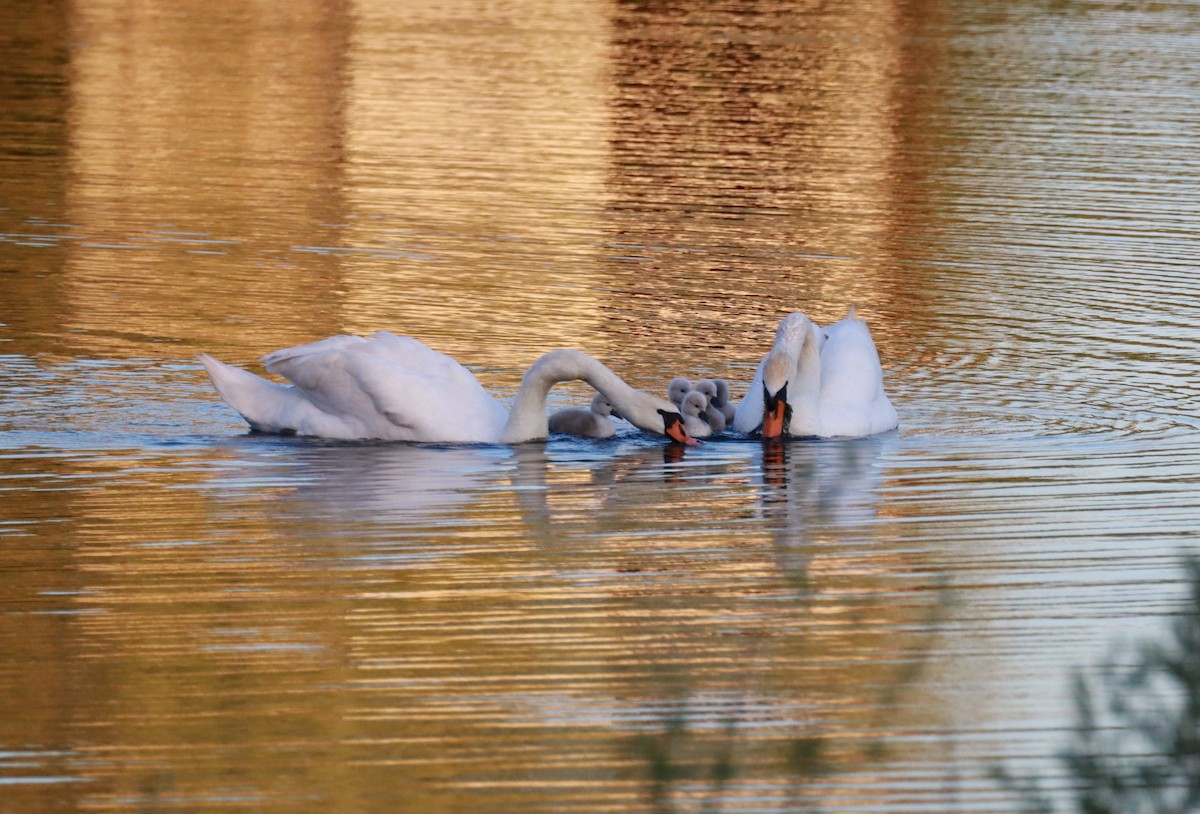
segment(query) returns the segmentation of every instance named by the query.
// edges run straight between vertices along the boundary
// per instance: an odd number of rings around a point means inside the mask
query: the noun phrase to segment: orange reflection
[[[353,252],[346,264],[346,325],[358,333],[384,326],[416,336],[467,363],[522,371],[542,350],[568,345],[600,353],[594,335],[605,293],[597,245],[600,235],[596,218],[603,205],[610,129],[606,111],[609,24],[604,4],[547,5],[533,0],[437,5],[361,0],[356,7],[359,34],[350,67],[346,126],[348,203],[352,216],[343,239]]]
[[[734,2],[707,4],[620,2],[614,24],[614,157],[610,179],[610,277],[625,296],[608,302],[609,318],[678,357],[692,359],[696,369],[748,381],[780,315],[802,307],[823,323],[841,318],[852,302],[888,336],[891,322],[907,315],[908,282],[892,238],[905,222],[912,172],[898,136],[915,100],[903,91],[910,27],[919,26],[924,12],[890,0],[859,0],[849,3]]]
[[[71,181],[66,194],[66,218],[82,237],[68,246],[66,324],[71,330],[88,332],[89,351],[120,355],[134,352],[142,342],[184,337],[214,351],[237,346],[239,356],[331,331],[336,326],[333,293],[339,287],[336,259],[295,253],[292,247],[321,241],[321,229],[342,219],[341,173],[342,131],[340,117],[343,68],[350,27],[347,7],[336,0],[302,0],[282,5],[217,1],[200,5],[98,0],[74,5],[70,20],[74,49],[71,70]]]

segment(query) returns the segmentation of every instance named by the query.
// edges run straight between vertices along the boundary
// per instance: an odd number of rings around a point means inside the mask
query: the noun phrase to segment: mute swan
[[[706,379],[696,383],[693,391],[702,394],[705,398],[705,407],[702,416],[708,423],[715,434],[725,431],[727,425],[724,413],[716,404],[718,389],[715,381]]]
[[[748,390],[737,407],[733,421],[733,430],[742,433],[751,433],[759,431],[763,423],[765,406],[763,395],[763,369],[768,356],[764,356],[760,362]],[[808,318],[798,311],[784,317],[777,327],[773,348],[793,342],[803,342],[803,323]]]
[[[774,345],[761,364],[762,434],[767,438],[789,435],[803,437],[860,437],[888,431],[898,426],[898,415],[883,390],[882,370],[877,351],[865,321],[856,317],[853,306],[845,318],[821,331],[804,313],[792,313],[781,321]]]
[[[683,377],[676,377],[669,382],[668,393],[668,399],[677,406],[682,404],[684,398],[693,388],[691,381]]]
[[[689,436],[693,438],[705,438],[712,434],[713,428],[708,422],[706,411],[707,405],[707,400],[703,393],[692,389],[684,397],[680,405],[684,426]]]
[[[695,444],[683,428],[683,418],[674,404],[633,389],[602,363],[579,351],[563,349],[546,352],[527,370],[510,411],[493,398],[470,372],[451,357],[431,349],[416,340],[380,331],[367,338],[341,335],[264,355],[266,368],[292,381],[292,386],[273,383],[202,353],[199,357],[221,397],[243,416],[253,430],[339,439],[375,439],[448,443],[515,443],[546,438],[549,429],[545,405],[549,390],[557,382],[582,379],[604,395],[624,418],[645,431],[667,435],[681,443]]]
[[[615,434],[616,428],[611,418],[613,407],[603,394],[595,393],[589,408],[568,408],[557,411],[550,415],[548,422],[549,431],[591,438],[608,438]]]

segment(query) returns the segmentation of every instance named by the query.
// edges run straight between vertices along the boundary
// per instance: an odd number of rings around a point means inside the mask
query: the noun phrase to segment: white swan
[[[718,387],[715,380],[706,379],[696,382],[693,391],[703,395],[705,399],[705,405],[702,416],[710,426],[714,433],[720,433],[726,429],[727,423],[724,413],[718,405]]]
[[[852,306],[845,318],[823,330],[801,312],[791,313],[780,322],[772,349],[764,358],[747,394],[736,412],[734,426],[740,432],[751,432],[761,427],[763,437],[778,437],[784,434],[803,437],[860,437],[888,431],[898,426],[898,415],[883,390],[882,370],[877,351],[865,321],[857,317]]]
[[[706,412],[707,404],[707,399],[701,391],[691,390],[683,398],[680,407],[684,425],[688,435],[693,438],[705,438],[712,434],[714,428],[709,424]]]
[[[202,353],[200,358],[220,395],[257,431],[341,439],[375,439],[448,443],[516,443],[547,438],[548,426],[545,404],[550,387],[559,382],[582,378],[603,394],[624,418],[645,431],[666,435],[683,443],[695,443],[684,430],[682,417],[675,405],[632,388],[600,362],[579,351],[563,349],[546,352],[527,371],[510,410],[503,408],[460,363],[414,339],[380,331],[368,338],[342,335],[271,353],[262,358],[268,370],[291,380],[292,386],[273,383]]]
[[[548,431],[592,438],[610,438],[617,432],[611,417],[613,410],[612,405],[603,394],[596,392],[588,408],[573,407],[559,410],[551,414],[548,421]]]
[[[760,362],[748,390],[736,409],[733,421],[733,430],[742,433],[752,433],[760,430],[763,423],[765,406],[762,381],[764,367],[770,352]],[[792,343],[802,343],[804,334],[803,323],[807,321],[807,316],[800,312],[793,312],[782,319],[777,327],[776,334],[772,349]]]

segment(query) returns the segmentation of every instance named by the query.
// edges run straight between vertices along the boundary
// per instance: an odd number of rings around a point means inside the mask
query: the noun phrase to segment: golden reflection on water
[[[1,457],[0,771],[31,782],[27,810],[201,808],[264,810],[460,809],[482,801],[496,810],[654,807],[653,750],[671,748],[690,772],[734,749],[743,776],[726,798],[765,808],[812,801],[893,809],[899,784],[947,807],[936,786],[979,788],[953,775],[967,762],[939,750],[996,745],[980,727],[1011,676],[1043,691],[1042,666],[1062,664],[1058,631],[1010,633],[1040,621],[1015,600],[1062,614],[1057,582],[1091,555],[1124,569],[1128,542],[1154,525],[1158,552],[1189,538],[1191,457],[1166,432],[1158,449],[1105,444],[1155,424],[1126,400],[1090,409],[1108,436],[1046,445],[972,437],[994,432],[1046,434],[1078,419],[1028,410],[1026,391],[1002,393],[1008,413],[997,413],[998,369],[1095,371],[1094,320],[1078,328],[1086,353],[1020,358],[1007,335],[952,341],[999,286],[974,265],[974,241],[938,241],[944,221],[986,204],[967,196],[947,215],[942,146],[987,152],[942,126],[948,35],[925,35],[953,11],[935,2],[771,3],[499,2],[450,7],[361,1],[183,7],[93,0],[14,14],[22,41],[8,75],[41,77],[11,91],[22,112],[2,133],[8,163],[0,187],[30,211],[1,211],[4,284],[0,419],[17,452]],[[685,452],[639,442],[455,450],[230,439],[242,429],[186,361],[203,348],[243,363],[274,347],[344,330],[409,332],[479,368],[487,384],[509,389],[539,350],[577,344],[655,390],[677,373],[749,376],[780,314],[802,305],[826,322],[854,301],[870,317],[886,363],[902,355],[913,369],[903,441],[766,448],[738,441]],[[1085,299],[1068,269],[1025,277],[1071,306]],[[945,571],[972,602],[947,635]],[[930,420],[915,408],[922,386],[955,400]],[[1131,615],[1146,586],[1123,583],[1110,609]],[[953,388],[956,370],[989,370],[992,389]],[[1149,368],[1167,354],[1153,336],[1128,357]],[[823,763],[795,764],[807,737],[828,744]],[[957,250],[950,273],[910,261]],[[988,652],[998,642],[1032,648],[1034,660]],[[1186,394],[1184,365],[1153,383]],[[1032,210],[1005,260],[1040,227]],[[1190,304],[1193,288],[1175,273],[1170,293]],[[30,771],[6,749],[44,752]],[[707,807],[700,780],[678,796]],[[1176,314],[1180,353],[1191,324]],[[1009,164],[979,164],[1023,182]],[[1043,148],[1026,128],[1013,141]]]
[[[606,203],[604,184],[611,128],[605,109],[609,53],[607,12],[599,2],[552,5],[529,1],[446,6],[363,1],[356,6],[356,38],[350,62],[346,104],[348,223],[343,239],[347,245],[377,250],[378,256],[362,255],[348,272],[343,309],[347,327],[360,332],[388,324],[421,334],[455,357],[510,368],[526,367],[538,351],[560,346],[577,346],[599,353],[606,349],[595,340],[605,282],[600,276],[597,217]]]
[[[104,2],[81,4],[69,13],[71,103],[66,113],[69,164],[58,245],[65,256],[56,320],[110,354],[130,355],[149,342],[180,341],[247,361],[274,347],[338,331],[368,332],[383,327],[415,335],[489,372],[506,388],[541,350],[562,345],[583,347],[645,387],[678,373],[747,376],[779,315],[802,305],[830,321],[855,302],[875,321],[887,359],[890,339],[911,319],[911,296],[890,240],[913,178],[901,152],[915,112],[898,79],[914,60],[910,33],[927,11],[861,1],[834,9],[580,2],[550,9],[511,3],[462,8],[312,1],[277,9],[155,7],[154,14]],[[733,296],[751,305],[734,313],[719,305]]]
[[[849,259],[809,257],[821,271],[796,290],[796,254],[821,255],[824,241],[874,256],[880,237],[861,224],[884,217],[889,136],[880,120],[891,62],[890,13],[878,16],[857,51],[842,27],[813,41],[778,12],[763,41],[730,39],[702,66],[689,61],[712,47],[720,25],[636,20],[640,9],[584,2],[551,12],[519,3],[472,7],[466,47],[445,35],[464,21],[445,8],[315,3],[281,7],[130,10],[116,3],[73,7],[68,181],[64,197],[63,290],[53,321],[81,334],[88,354],[123,358],[168,338],[245,361],[270,348],[341,330],[398,329],[489,369],[506,385],[541,348],[580,345],[650,383],[668,377],[663,358],[684,358],[722,373],[728,360],[754,361],[777,313],[828,292],[805,285],[830,272],[868,293],[881,281]],[[63,465],[73,480],[63,578],[37,583],[40,604],[69,592],[69,614],[41,619],[37,650],[21,657],[52,666],[17,694],[36,711],[19,716],[27,742],[72,745],[90,781],[61,795],[89,808],[120,810],[132,804],[205,806],[222,797],[263,810],[291,810],[299,788],[320,788],[325,810],[353,809],[365,794],[448,811],[462,794],[483,792],[499,811],[559,798],[627,808],[644,802],[643,761],[629,747],[636,730],[664,726],[672,702],[692,707],[706,731],[777,717],[787,731],[880,732],[876,655],[920,648],[923,636],[895,632],[928,617],[926,597],[898,598],[908,561],[832,547],[804,556],[837,518],[803,513],[787,491],[812,487],[802,462],[781,463],[775,485],[760,484],[747,461],[684,466],[654,446],[594,467],[557,466],[540,450],[522,450],[499,480],[493,462],[466,451],[457,467],[407,449],[314,452],[309,474],[231,488],[225,451],[155,463],[122,456]],[[788,65],[809,84],[760,87],[717,81],[680,120],[664,98],[679,71],[736,75],[755,60]],[[781,185],[760,201],[739,196],[737,176],[764,159],[784,179],[805,163],[833,162],[799,187]],[[704,152],[706,120],[726,125],[743,116],[746,151],[722,157]],[[732,323],[686,321],[697,305],[730,295],[762,298]],[[801,223],[778,212],[811,195],[810,213],[841,212],[826,222]],[[778,762],[777,743],[747,738],[747,765]],[[861,130],[866,146],[846,157],[829,147],[847,127]],[[37,521],[65,512],[61,503],[24,503]],[[682,166],[661,145],[681,138],[693,160]],[[719,359],[689,356],[706,330]],[[841,755],[843,768],[870,762],[864,749]]]
[[[777,462],[781,478],[763,494],[751,461],[718,458],[697,470],[665,459],[659,447],[636,449],[590,466],[551,459],[543,446],[502,451],[320,445],[272,463],[249,445],[160,458],[136,454],[63,463],[59,472],[29,473],[33,497],[64,476],[74,480],[68,526],[55,531],[71,540],[70,580],[35,601],[73,609],[37,638],[46,675],[23,698],[52,715],[71,697],[70,714],[57,723],[21,714],[36,742],[71,743],[90,783],[69,788],[93,807],[120,809],[131,799],[205,802],[224,789],[242,789],[271,811],[295,802],[276,778],[297,771],[319,775],[329,802],[369,791],[388,797],[420,786],[432,810],[455,810],[438,785],[496,795],[500,807],[554,795],[545,788],[508,785],[512,772],[564,772],[563,799],[573,799],[593,778],[606,805],[639,803],[641,763],[627,751],[632,731],[662,725],[663,687],[673,687],[704,730],[728,714],[752,728],[762,715],[830,736],[918,725],[930,714],[888,708],[880,690],[894,678],[879,658],[904,662],[923,647],[934,596],[897,593],[913,563],[877,550],[868,565],[860,552],[831,544],[803,565],[786,559],[787,549],[804,547],[790,518],[776,516],[729,535],[751,513],[771,510],[751,497],[805,484],[806,459]],[[779,749],[770,740],[746,740],[747,759],[772,765]],[[32,520],[64,515],[61,505],[25,503]],[[836,759],[842,769],[872,759],[857,746]],[[413,491],[423,490],[432,513],[412,505]],[[519,752],[495,746],[523,733]],[[798,586],[808,579],[822,587],[816,594]],[[728,485],[714,496],[713,478]]]
[[[887,1],[805,5],[629,3],[619,5],[614,34],[614,112],[617,132],[610,186],[615,197],[609,216],[612,250],[609,272],[632,297],[611,299],[607,308],[635,334],[658,335],[671,350],[684,355],[693,347],[709,352],[694,358],[727,376],[729,363],[751,369],[769,342],[771,327],[784,313],[804,306],[820,321],[837,320],[852,303],[886,326],[902,307],[904,283],[889,242],[908,183],[897,142],[909,110],[899,88],[910,26],[917,20]],[[720,305],[731,297],[753,305],[733,315]],[[725,147],[712,149],[716,131]]]
[[[675,358],[722,373],[731,362],[754,363],[778,314],[812,301],[831,319],[852,299],[886,314],[887,266],[863,262],[884,252],[895,138],[887,117],[900,40],[891,3],[858,4],[830,13],[733,4],[715,9],[583,2],[548,9],[521,2],[463,8],[320,2],[263,6],[85,3],[70,6],[61,221],[53,231],[59,296],[21,349],[113,358],[159,355],[162,340],[247,360],[270,348],[344,330],[393,329],[428,339],[507,386],[540,349],[575,344],[607,358],[640,383],[665,381]],[[29,704],[7,736],[69,750],[88,781],[61,795],[89,808],[230,803],[291,810],[299,774],[333,811],[373,794],[448,811],[466,790],[485,790],[498,809],[578,794],[623,808],[644,800],[643,762],[629,749],[635,731],[665,726],[673,702],[691,707],[705,732],[777,719],[786,738],[805,730],[881,733],[878,658],[923,648],[933,597],[896,591],[918,567],[905,556],[841,545],[829,525],[872,522],[872,491],[851,468],[836,495],[813,484],[810,460],[775,461],[775,482],[761,483],[759,460],[684,461],[654,445],[592,466],[553,463],[539,447],[500,462],[479,451],[316,448],[274,479],[234,451],[212,448],[162,459],[127,452],[65,461],[32,474],[22,507],[56,566],[29,584],[0,570],[35,609],[36,642],[10,651],[47,669],[18,683],[9,702]],[[773,738],[747,738],[748,765],[779,760]],[[730,295],[753,303],[735,315],[690,317]],[[66,365],[62,377],[103,397],[109,383]],[[737,134],[732,150],[712,153],[713,128]],[[863,749],[839,757],[844,768],[870,762]],[[741,32],[731,20],[755,12],[760,25]],[[924,724],[937,707],[896,718]],[[73,482],[67,498],[42,489]]]
[[[297,257],[291,247],[305,244],[344,216],[342,85],[350,24],[344,4],[322,0],[252,7],[219,1],[203,5],[80,3],[71,15],[70,178],[62,216],[79,238],[67,243],[62,322],[72,330],[88,332],[91,350],[126,356],[147,342],[177,337],[218,351],[227,344],[223,334],[236,331],[245,341],[265,348],[331,332],[339,327],[329,294],[341,284],[333,258]]]

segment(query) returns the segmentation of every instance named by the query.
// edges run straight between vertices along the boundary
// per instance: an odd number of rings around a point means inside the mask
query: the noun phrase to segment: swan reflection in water
[[[761,514],[775,544],[781,567],[793,575],[803,576],[817,546],[835,540],[844,542],[871,537],[877,518],[882,480],[881,457],[891,439],[884,437],[795,442],[765,440],[756,454],[755,470],[761,473]]]
[[[284,506],[294,519],[333,525],[326,537],[362,535],[381,539],[436,531],[479,540],[523,538],[554,550],[567,550],[582,538],[635,532],[683,542],[683,536],[700,534],[729,539],[733,532],[763,534],[771,544],[771,562],[794,578],[802,578],[815,546],[830,540],[870,536],[876,518],[882,477],[878,459],[891,440],[882,438],[790,442],[746,440],[713,441],[701,448],[658,444],[642,436],[628,433],[606,441],[570,439],[508,446],[329,442],[301,439],[263,439],[232,445],[246,478],[222,476],[214,485],[230,494],[249,488]]]
[[[682,444],[661,445],[650,439],[628,432],[611,441],[574,440],[510,445],[444,445],[377,442],[335,442],[298,438],[259,438],[230,445],[238,476],[222,471],[212,485],[229,494],[253,489],[294,508],[294,514],[319,519],[406,526],[434,521],[443,524],[489,523],[488,513],[472,514],[485,501],[492,510],[508,500],[531,528],[549,526],[555,512],[562,516],[578,516],[577,507],[566,505],[552,493],[583,482],[603,493],[626,478],[631,471],[650,469],[649,478],[677,479],[679,473],[668,464],[683,461]]]
[[[293,484],[286,501],[311,514],[377,523],[407,522],[455,514],[470,505],[477,495],[511,467],[512,450],[504,447],[412,444],[402,443],[345,443],[296,440],[275,445],[296,448],[289,458],[295,467],[291,472]]]

